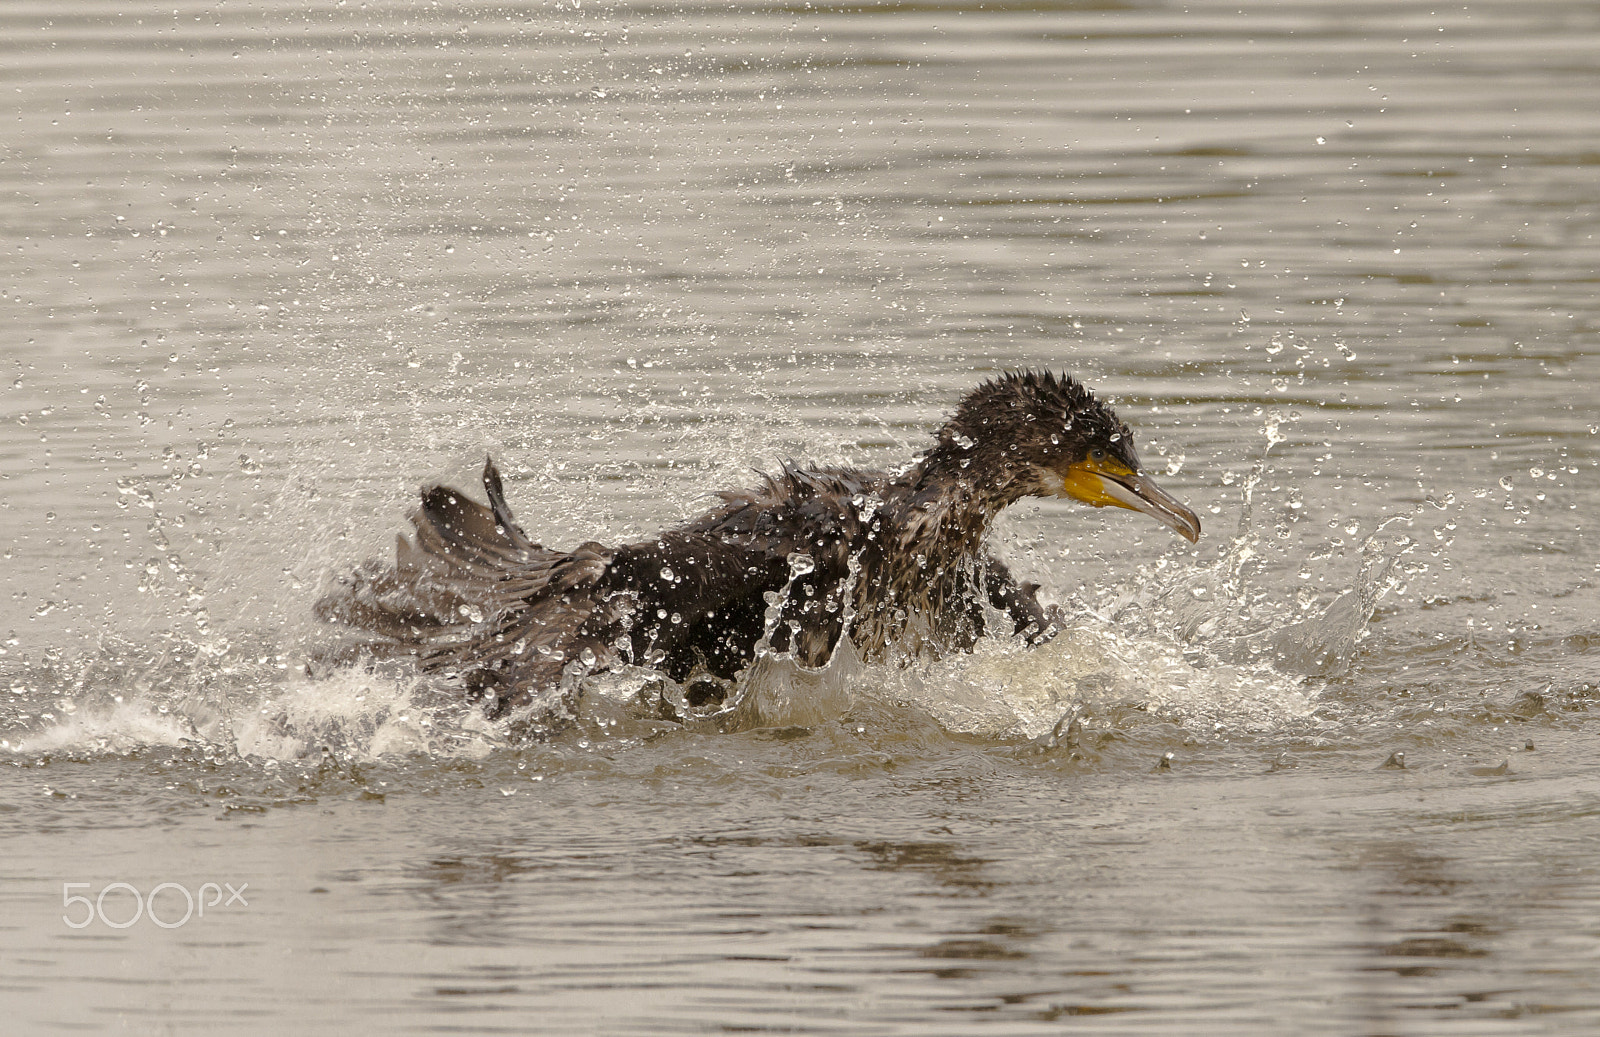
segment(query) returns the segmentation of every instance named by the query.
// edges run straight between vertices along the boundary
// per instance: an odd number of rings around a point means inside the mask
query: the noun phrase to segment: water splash
[[[348,668],[314,680],[299,673],[293,648],[222,636],[204,613],[206,597],[197,577],[188,566],[170,564],[201,637],[178,638],[134,664],[105,665],[41,694],[74,704],[30,725],[6,725],[9,749],[26,753],[75,745],[88,751],[119,752],[137,745],[209,745],[242,757],[301,761],[324,753],[354,761],[403,756],[470,757],[559,732],[618,710],[637,720],[711,731],[822,725],[874,704],[909,705],[953,733],[996,739],[1039,738],[1073,711],[1102,717],[1131,711],[1197,732],[1270,731],[1307,722],[1318,709],[1319,680],[1347,673],[1377,603],[1408,575],[1402,560],[1416,544],[1395,528],[1410,517],[1390,518],[1359,543],[1360,569],[1351,585],[1315,608],[1259,588],[1255,578],[1278,541],[1257,522],[1257,495],[1272,448],[1284,441],[1283,417],[1273,413],[1264,420],[1265,449],[1241,487],[1238,529],[1212,561],[1200,565],[1168,556],[1142,578],[1104,588],[1093,602],[1068,602],[1066,630],[1051,643],[1032,650],[1003,639],[982,641],[972,655],[900,666],[864,664],[846,637],[826,664],[812,669],[769,647],[788,593],[815,565],[807,555],[791,557],[789,583],[768,601],[766,631],[751,667],[708,706],[693,707],[691,690],[646,670],[573,679],[507,721],[491,722],[454,687],[424,680],[406,665],[384,670]],[[83,694],[84,688],[102,688],[100,703]],[[846,589],[844,627],[852,621]]]
[[[152,649],[113,644],[70,665],[62,661],[10,673],[12,699],[0,723],[0,748],[24,756],[45,753],[122,754],[153,746],[198,748],[210,756],[255,757],[283,761],[302,760],[330,754],[344,761],[367,761],[399,755],[478,756],[508,742],[505,726],[492,724],[454,689],[434,686],[403,665],[380,671],[354,665],[314,678],[290,666],[283,656],[236,642],[232,652],[207,652],[192,641],[171,637]]]
[[[377,673],[357,666],[318,679],[306,678],[291,680],[260,700],[253,711],[237,719],[233,726],[233,749],[242,755],[289,761],[326,753],[346,761],[369,761],[391,756],[480,757],[507,743],[505,726],[493,723],[460,696],[433,687],[414,676]]]
[[[766,651],[758,655],[752,665],[742,676],[740,691],[727,716],[725,729],[746,730],[761,727],[812,726],[836,719],[848,713],[869,684],[869,674],[874,668],[862,661],[851,639],[844,636],[825,664],[819,667],[805,667],[787,654]]]
[[[1071,617],[1068,628],[1046,644],[1035,648],[1000,640],[983,641],[971,655],[945,660],[918,671],[909,671],[884,682],[885,693],[923,709],[952,732],[997,739],[1038,738],[1048,733],[1070,714],[1105,717],[1130,713],[1178,724],[1197,733],[1274,731],[1307,720],[1316,710],[1316,695],[1298,678],[1279,673],[1267,666],[1200,665],[1174,642],[1127,634],[1088,614]]]
[[[191,719],[184,715],[162,710],[147,701],[134,700],[113,703],[107,707],[59,717],[36,730],[0,739],[0,749],[25,757],[71,752],[89,755],[122,754],[152,746],[186,747],[204,744],[205,739]]]

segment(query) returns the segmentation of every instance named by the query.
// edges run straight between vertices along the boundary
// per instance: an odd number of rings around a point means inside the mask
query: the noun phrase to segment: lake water
[[[1600,383],[1600,8],[1589,2],[792,4],[15,2],[0,10],[3,379],[0,391],[0,1003],[16,1032],[369,1032],[1384,1035],[1592,1034],[1600,1018],[1600,558],[1595,545]],[[423,481],[467,485],[492,452],[525,528],[546,543],[617,542],[681,520],[785,457],[889,466],[917,451],[964,391],[998,369],[1068,369],[1116,400],[1150,468],[1207,526],[1194,548],[1141,516],[1035,502],[1012,509],[994,546],[1075,618],[1068,634],[1034,652],[997,640],[969,658],[788,686],[797,723],[721,734],[642,722],[615,704],[627,681],[600,682],[575,729],[526,745],[404,672],[307,678],[303,661],[329,638],[309,608],[332,575],[388,549]]]

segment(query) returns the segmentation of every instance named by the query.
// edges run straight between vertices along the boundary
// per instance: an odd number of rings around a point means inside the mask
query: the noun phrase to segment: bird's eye
[[[1104,449],[1100,447],[1094,447],[1091,451],[1091,456],[1094,461],[1102,461],[1105,459],[1106,453]]]

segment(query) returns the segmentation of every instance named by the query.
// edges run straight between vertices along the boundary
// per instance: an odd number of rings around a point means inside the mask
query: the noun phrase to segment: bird
[[[997,620],[1004,634],[1038,645],[1060,631],[1060,613],[1039,603],[1037,583],[1017,580],[987,544],[987,534],[1000,511],[1026,497],[1061,498],[1143,512],[1192,543],[1202,531],[1195,513],[1156,485],[1139,461],[1131,430],[1091,390],[1069,375],[1031,369],[1001,373],[968,392],[922,453],[894,472],[782,462],[754,486],[719,492],[716,504],[697,518],[639,540],[610,547],[590,540],[566,551],[537,544],[517,523],[492,456],[481,471],[486,505],[445,484],[424,486],[409,519],[413,533],[398,536],[393,564],[372,559],[342,577],[314,606],[316,616],[349,632],[343,658],[412,657],[423,671],[455,682],[495,718],[560,695],[593,674],[630,666],[652,669],[692,690],[689,705],[717,707],[760,653],[779,653],[806,667],[824,666],[845,637],[863,661],[901,663],[969,651]]]

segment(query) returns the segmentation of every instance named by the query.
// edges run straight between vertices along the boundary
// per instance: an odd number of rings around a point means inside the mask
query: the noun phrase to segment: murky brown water
[[[0,603],[0,987],[8,1015],[29,1032],[528,1031],[550,1033],[1588,1034],[1600,1027],[1600,770],[1588,710],[1600,691],[1597,451],[1600,12],[1590,3],[1417,4],[545,5],[13,3],[0,11],[0,230],[4,230],[0,512],[8,591]],[[1031,654],[1003,644],[921,671],[846,675],[835,720],[727,735],[649,729],[596,693],[581,728],[548,744],[509,747],[475,717],[400,678],[298,675],[322,636],[307,611],[326,575],[387,546],[422,480],[469,481],[486,450],[502,461],[519,517],[552,544],[621,539],[677,520],[781,456],[894,464],[988,371],[1029,364],[1070,370],[1117,398],[1149,464],[1207,523],[1195,550],[1139,518],[1044,504],[1014,509],[999,550],[1081,618],[1074,635]],[[1031,744],[1071,708],[1084,710],[1076,746]],[[1382,596],[1354,648],[1362,594]]]

